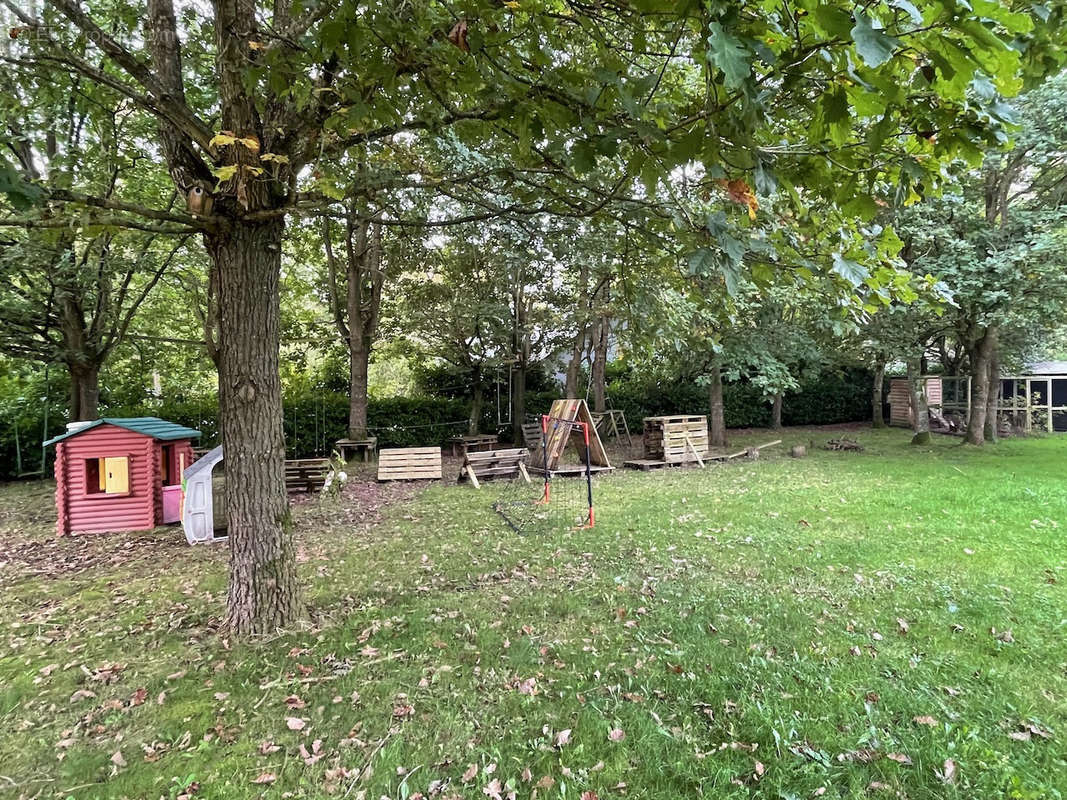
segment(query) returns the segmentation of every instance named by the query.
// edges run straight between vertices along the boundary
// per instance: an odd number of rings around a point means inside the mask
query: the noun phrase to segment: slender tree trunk
[[[908,375],[909,389],[913,419],[912,424],[914,433],[911,443],[917,445],[929,444],[931,439],[929,427],[928,401],[924,382],[922,378],[921,358],[908,359]]]
[[[874,371],[872,391],[872,427],[878,429],[886,427],[883,404],[883,394],[884,386],[885,366],[885,362],[879,362]]]
[[[606,396],[606,368],[610,323],[610,318],[606,316],[601,316],[596,323],[594,341],[594,356],[592,368],[592,380],[594,411],[601,412],[605,411],[607,407]]]
[[[782,430],[782,416],[783,396],[783,392],[777,392],[772,399],[772,406],[771,410],[772,414],[771,426],[774,431]]]
[[[998,424],[999,418],[998,410],[1000,391],[1000,369],[998,351],[994,348],[989,356],[988,371],[987,408],[984,429],[984,437],[987,442],[995,444],[999,441],[999,428]]]
[[[577,310],[575,316],[575,326],[576,330],[572,346],[570,361],[567,368],[565,386],[565,398],[578,398],[578,382],[579,372],[588,337],[588,315],[589,309],[588,264],[583,260],[579,268],[579,295],[577,301]]]
[[[586,332],[584,328],[575,335],[572,347],[571,356],[567,369],[564,389],[566,398],[578,398],[578,378],[586,343]]]
[[[68,363],[68,369],[70,380],[70,411],[71,421],[79,421],[94,420],[98,418],[99,395],[99,364]]]
[[[472,372],[471,404],[468,431],[469,435],[475,435],[479,433],[482,414],[484,395],[482,380],[482,371],[480,367],[476,367]]]
[[[226,455],[228,536],[230,548],[230,577],[226,627],[237,635],[269,632],[291,624],[303,614],[284,477],[284,448],[282,400],[279,370],[279,280],[283,221],[277,220],[259,224],[234,221],[225,231],[205,236],[207,249],[217,267],[219,280],[220,386],[221,433]]]
[[[523,442],[522,425],[525,419],[526,411],[525,401],[527,376],[526,358],[520,359],[512,373],[512,425],[513,443]]]
[[[724,412],[723,383],[720,363],[717,358],[713,363],[710,373],[709,392],[710,417],[709,422],[709,444],[714,447],[726,447],[727,439]]]
[[[350,401],[348,427],[348,436],[352,439],[364,439],[367,435],[368,386],[369,361],[371,350],[370,337],[357,337],[354,333],[349,342],[350,346]]]
[[[965,436],[966,443],[981,446],[985,440],[985,426],[989,400],[989,365],[991,354],[996,349],[997,337],[997,329],[990,327],[971,349],[972,355],[972,384],[971,411]]]

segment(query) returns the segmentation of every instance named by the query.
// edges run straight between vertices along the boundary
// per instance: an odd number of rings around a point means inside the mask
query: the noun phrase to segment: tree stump
[[[802,445],[795,445],[791,447],[790,452],[791,457],[796,458],[804,458],[806,455],[806,447]]]

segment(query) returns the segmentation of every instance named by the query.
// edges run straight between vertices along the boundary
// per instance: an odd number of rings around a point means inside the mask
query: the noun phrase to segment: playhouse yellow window
[[[105,483],[105,492],[110,494],[117,493],[125,494],[129,492],[128,457],[110,457],[104,459]]]

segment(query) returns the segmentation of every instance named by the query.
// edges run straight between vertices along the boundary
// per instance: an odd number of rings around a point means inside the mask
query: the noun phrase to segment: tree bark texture
[[[995,444],[999,439],[999,417],[998,408],[1000,396],[1000,369],[998,351],[994,348],[989,355],[988,366],[987,408],[984,429],[984,437],[987,442]]]
[[[565,398],[578,398],[578,381],[579,373],[588,338],[588,315],[589,307],[588,266],[583,260],[579,268],[579,289],[575,317],[575,333],[571,353],[571,358],[567,368],[565,386]]]
[[[99,364],[85,364],[73,362],[67,364],[70,380],[70,416],[72,421],[94,420],[98,418],[99,392]]]
[[[990,388],[989,381],[989,365],[991,357],[997,346],[998,333],[995,327],[989,327],[972,347],[972,390],[970,415],[965,436],[965,442],[979,446],[985,442],[985,427],[988,408]]]
[[[282,400],[279,370],[279,280],[283,222],[276,220],[260,224],[235,222],[224,231],[206,237],[206,246],[217,268],[219,280],[220,386],[221,433],[226,456],[228,538],[230,547],[230,576],[226,628],[238,635],[268,632],[290,624],[303,613],[297,577],[295,556],[284,477],[284,448]]]
[[[777,392],[772,399],[772,415],[771,426],[773,430],[780,430],[782,427],[782,416],[783,396],[783,392]]]
[[[473,435],[478,435],[481,421],[484,397],[484,391],[482,383],[482,372],[480,367],[476,367],[472,372],[471,406],[468,427],[468,434]]]
[[[525,402],[527,374],[532,354],[531,332],[529,328],[529,302],[526,296],[525,286],[521,278],[515,281],[512,293],[512,344],[515,361],[511,376],[511,401],[512,441],[517,443],[523,441],[522,425],[525,420],[526,407]]]
[[[363,439],[368,435],[367,422],[369,362],[379,320],[384,281],[381,225],[348,213],[345,219],[344,288],[340,285],[339,275],[341,271],[333,247],[330,220],[324,217],[322,235],[327,258],[329,300],[337,332],[346,340],[350,364],[348,437],[354,439]]]
[[[874,371],[872,391],[872,427],[878,429],[886,427],[884,415],[883,399],[885,368],[884,362],[879,362]]]
[[[908,379],[912,413],[912,425],[914,433],[911,443],[917,445],[924,445],[930,443],[928,400],[922,376],[922,362],[921,358],[908,359]]]
[[[727,439],[724,412],[723,385],[721,365],[716,359],[711,367],[709,386],[709,404],[710,408],[709,431],[709,444],[714,447],[723,447],[727,445]]]

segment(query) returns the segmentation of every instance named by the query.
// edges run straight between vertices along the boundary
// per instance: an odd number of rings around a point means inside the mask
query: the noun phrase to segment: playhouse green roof
[[[48,446],[85,432],[106,423],[157,439],[166,441],[183,439],[196,438],[202,436],[199,431],[155,417],[138,417],[136,418],[102,418],[91,422],[83,427],[66,432],[44,442],[43,446]]]

